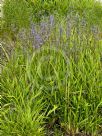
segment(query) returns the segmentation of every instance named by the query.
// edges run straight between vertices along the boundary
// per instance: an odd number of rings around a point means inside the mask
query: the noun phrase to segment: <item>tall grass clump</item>
[[[89,0],[76,1],[70,0],[50,0],[52,1],[44,0],[5,0],[3,8],[2,28],[0,34],[1,38],[0,51],[0,86],[1,108],[1,118],[0,120],[1,126],[0,132],[1,136],[13,136],[17,135],[22,136],[72,136],[102,136],[102,90],[102,45],[101,20],[102,7],[100,3],[93,0],[87,1]]]
[[[42,86],[38,91],[37,88],[34,87],[33,80],[29,82],[28,77],[28,76],[26,73],[27,62],[26,62],[24,54],[18,53],[8,64],[5,68],[6,69],[2,72],[2,76],[0,76],[0,83],[1,103],[1,132],[0,132],[2,136],[5,135],[5,136],[22,135],[20,136],[26,135],[33,136],[44,135],[43,118],[44,120],[44,112],[42,113],[43,108],[44,106],[42,90]]]
[[[89,40],[84,36],[80,38],[76,37],[76,31],[72,32],[73,39],[70,39],[66,49],[65,45],[61,41],[58,46],[51,44],[47,43],[41,47],[35,48],[32,53],[26,52],[24,50],[20,49],[16,52],[3,70],[0,78],[1,102],[1,135],[15,135],[13,134],[37,136],[40,135],[48,135],[52,133],[54,135],[73,135],[77,134],[82,135],[88,135],[97,136],[101,134],[102,122],[102,110],[101,112],[102,105],[102,95],[101,91],[102,85],[102,76],[100,56],[100,46],[97,41],[96,43],[94,39],[90,34]]]

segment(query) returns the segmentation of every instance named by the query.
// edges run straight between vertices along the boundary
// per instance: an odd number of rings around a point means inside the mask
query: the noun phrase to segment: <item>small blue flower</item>
[[[50,15],[50,25],[53,26],[54,24],[54,16],[52,15]]]
[[[32,24],[31,27],[31,34],[34,36],[36,33],[35,28],[35,24]]]
[[[41,45],[42,43],[43,45],[43,41],[40,35],[38,34],[36,34],[35,37],[36,42]]]

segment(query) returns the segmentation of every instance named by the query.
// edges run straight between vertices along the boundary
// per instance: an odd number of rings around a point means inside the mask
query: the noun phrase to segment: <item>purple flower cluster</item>
[[[30,30],[31,28],[31,36],[33,39],[32,38],[33,43],[33,47],[38,48],[42,46],[48,39],[49,38],[54,25],[54,17],[52,14],[50,17],[50,22],[47,21],[47,22],[42,21],[44,22],[40,22],[40,24],[36,24],[32,23],[31,26]]]
[[[84,18],[80,18],[80,16],[78,15],[68,15],[65,20],[65,22],[60,22],[60,20],[56,22],[55,24],[56,20],[53,15],[50,15],[48,19],[44,18],[39,24],[35,23],[32,22],[29,30],[22,29],[20,33],[19,34],[20,39],[24,42],[25,40],[25,45],[29,40],[32,45],[33,48],[38,48],[45,44],[45,43],[49,41],[53,44],[53,40],[55,44],[58,43],[58,45],[64,41],[65,44],[63,45],[69,45],[68,41],[69,42],[73,44],[73,45],[77,45],[77,41],[84,41],[85,34],[87,36],[88,34],[86,30],[87,30],[87,22]],[[92,27],[91,30],[92,32],[96,34],[97,32],[96,27]],[[77,38],[73,38],[73,36],[75,37]]]

